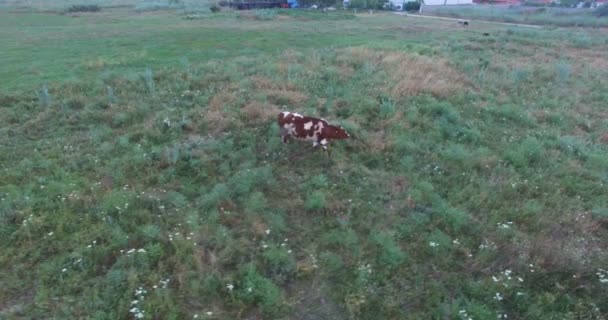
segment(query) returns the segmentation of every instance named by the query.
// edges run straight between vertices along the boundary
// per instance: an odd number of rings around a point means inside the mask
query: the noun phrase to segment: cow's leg
[[[285,128],[280,128],[281,139],[284,144],[288,143],[289,134],[289,130]]]
[[[326,139],[322,139],[319,143],[323,149],[327,151],[328,140]]]

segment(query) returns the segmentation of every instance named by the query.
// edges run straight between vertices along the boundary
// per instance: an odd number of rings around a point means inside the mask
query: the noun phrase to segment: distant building
[[[424,0],[424,5],[458,5],[469,4],[473,4],[473,0]]]
[[[469,4],[473,4],[473,0],[424,0],[423,4],[426,5],[456,5]],[[405,3],[415,0],[389,0],[392,4],[394,8],[402,8]]]
[[[519,4],[523,2],[520,0],[474,0],[474,3],[479,4]],[[550,4],[550,2],[553,0],[548,0]],[[539,0],[542,1],[546,1],[544,0]]]

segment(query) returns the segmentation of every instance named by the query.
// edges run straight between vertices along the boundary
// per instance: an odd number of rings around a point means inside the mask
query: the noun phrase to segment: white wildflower
[[[226,286],[229,291],[232,291],[234,289],[234,285],[230,283]]]

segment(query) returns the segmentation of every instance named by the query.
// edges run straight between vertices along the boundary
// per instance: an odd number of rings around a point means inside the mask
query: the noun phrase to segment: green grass
[[[607,36],[606,30],[561,30],[505,28],[489,24],[456,29],[451,21],[421,20],[382,14],[352,16],[279,10],[271,20],[258,20],[252,15],[227,12],[186,21],[178,10],[136,13],[129,9],[107,9],[78,17],[38,12],[0,13],[2,88],[0,94],[0,278],[0,318],[17,319],[45,318],[150,319],[259,319],[495,319],[506,314],[509,319],[603,319],[608,307],[605,243],[608,239],[608,126],[606,122]],[[330,159],[323,152],[303,153],[308,144],[281,145],[275,118],[284,109],[327,118],[346,127],[354,138],[330,143]]]
[[[513,23],[533,24],[547,26],[572,27],[604,27],[608,26],[608,19],[595,15],[594,9],[573,9],[563,8],[541,7],[510,6],[502,5],[490,5],[470,6],[425,6],[422,14],[467,19],[494,21]]]

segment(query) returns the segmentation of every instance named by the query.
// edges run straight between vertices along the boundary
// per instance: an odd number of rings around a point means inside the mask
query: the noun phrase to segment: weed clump
[[[36,91],[38,97],[39,105],[43,107],[49,107],[51,102],[51,97],[47,86],[46,84],[42,86],[42,88]]]
[[[156,92],[156,87],[152,71],[150,68],[146,68],[142,76],[149,94],[152,96],[154,96]]]
[[[101,11],[101,7],[99,5],[95,4],[86,5],[84,4],[78,4],[68,7],[66,11],[70,13],[79,12],[97,12]]]

